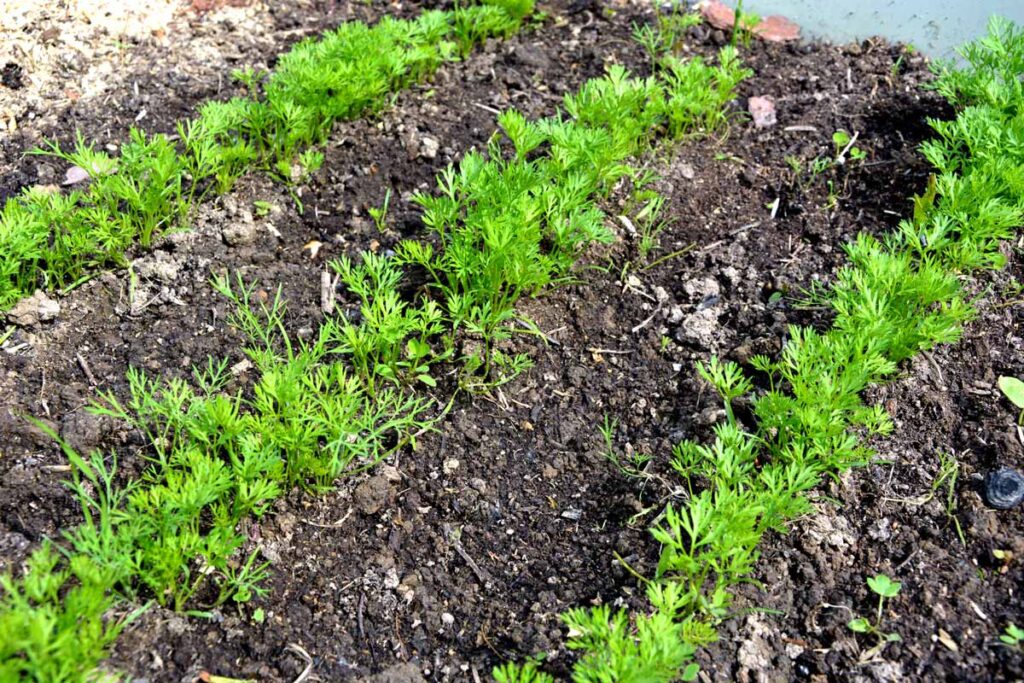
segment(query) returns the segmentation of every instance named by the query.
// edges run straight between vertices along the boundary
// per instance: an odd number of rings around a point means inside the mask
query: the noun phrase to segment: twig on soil
[[[335,288],[338,280],[332,280],[331,273],[327,270],[323,270],[320,276],[321,292],[320,303],[321,311],[325,316],[333,313],[335,304]]]
[[[929,361],[936,374],[938,381],[938,390],[944,392],[948,390],[946,384],[943,373],[932,354],[928,351],[921,351],[922,355]]]
[[[635,351],[633,349],[625,350],[619,350],[605,349],[593,347],[588,347],[586,351],[593,353],[612,355],[625,355],[633,353]]]
[[[488,112],[499,116],[502,112],[495,108],[489,106],[483,103],[477,102],[473,102],[472,105]]]
[[[859,132],[855,130],[853,134],[850,138],[846,145],[836,157],[836,162],[839,164],[844,164],[846,155],[859,138]]]
[[[791,125],[793,126],[788,126],[783,129],[786,132],[811,132],[815,133],[818,132],[818,127],[811,125]]]
[[[307,651],[301,646],[295,643],[291,643],[286,646],[286,650],[298,655],[304,660],[306,665],[303,671],[294,679],[293,683],[302,683],[309,678],[313,668],[313,659]]]
[[[640,272],[644,272],[661,264],[662,263],[678,256],[684,255],[694,249],[696,244],[692,243],[681,249],[661,257],[639,269]]]
[[[99,385],[84,357],[80,353],[76,353],[76,359],[84,374],[92,387],[96,387]]]
[[[338,521],[330,524],[323,524],[304,519],[302,521],[309,525],[320,528],[340,528],[348,519],[352,513],[352,508],[349,508],[345,515]]]
[[[735,230],[730,233],[731,236],[735,236],[747,231],[753,228],[760,226],[761,222],[756,220],[755,222],[745,225]]]
[[[919,548],[915,548],[907,557],[894,567],[893,572],[898,573],[904,566],[908,564],[913,557],[919,552]]]
[[[650,324],[661,311],[661,307],[662,306],[658,305],[649,317],[637,325],[631,328],[631,333],[635,334]]]
[[[484,586],[488,585],[491,579],[489,574],[481,568],[476,563],[465,550],[461,543],[460,536],[461,530],[457,531],[453,529],[450,525],[444,523],[443,528],[445,536],[449,543],[466,563]]]

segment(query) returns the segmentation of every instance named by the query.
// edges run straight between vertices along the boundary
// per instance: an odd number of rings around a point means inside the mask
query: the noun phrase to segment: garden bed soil
[[[435,430],[372,473],[344,480],[327,496],[290,495],[246,531],[273,568],[267,596],[201,620],[151,608],[119,640],[109,667],[149,681],[194,681],[201,673],[289,682],[303,673],[308,652],[319,680],[484,681],[495,663],[547,651],[546,669],[565,675],[572,662],[558,614],[573,606],[609,603],[643,609],[642,593],[615,555],[649,576],[659,550],[645,530],[676,490],[667,464],[672,445],[682,438],[708,439],[722,411],[693,366],[713,354],[741,361],[780,351],[790,324],[829,325],[823,313],[793,306],[802,289],[831,278],[844,261],[841,246],[863,230],[883,234],[910,212],[909,196],[925,187],[929,169],[915,148],[930,133],[925,119],[952,114],[937,96],[920,87],[928,79],[925,62],[881,41],[845,46],[752,44],[742,55],[756,74],[741,86],[740,110],[752,95],[773,97],[779,122],[760,130],[738,115],[727,135],[666,149],[644,161],[660,173],[668,221],[657,251],[645,262],[623,221],[613,220],[619,241],[589,254],[574,283],[524,303],[521,311],[548,336],[516,335],[506,350],[530,353],[535,367],[489,396],[460,396]],[[493,135],[495,110],[515,105],[530,117],[551,114],[561,96],[614,62],[644,73],[645,59],[631,39],[631,23],[651,18],[643,7],[578,3],[549,5],[545,25],[485,48],[406,93],[381,117],[339,125],[327,146],[325,166],[302,192],[303,215],[281,188],[255,176],[201,210],[192,231],[169,236],[152,252],[135,254],[136,288],[124,271],[103,274],[65,297],[56,322],[16,331],[0,348],[0,564],[15,569],[35,544],[77,523],[80,515],[63,485],[64,460],[47,436],[21,419],[25,413],[45,419],[76,447],[117,453],[123,477],[139,475],[141,436],[84,410],[100,389],[124,397],[129,365],[166,377],[183,375],[209,355],[241,361],[243,340],[224,323],[229,309],[207,284],[211,272],[237,270],[268,292],[282,287],[294,335],[309,336],[319,321],[320,273],[327,259],[368,249],[379,250],[424,231],[408,195],[432,186],[434,173]],[[981,311],[959,345],[918,357],[894,383],[870,392],[896,420],[896,433],[876,443],[877,461],[819,487],[815,513],[763,543],[756,584],[743,590],[718,642],[699,654],[704,681],[859,680],[871,681],[1006,680],[1024,676],[1022,656],[996,643],[1008,620],[1020,623],[1020,562],[996,560],[993,549],[1024,557],[1020,509],[998,513],[982,505],[977,478],[997,465],[1021,465],[1014,412],[994,387],[998,374],[1022,375],[1020,305],[1005,300],[1006,271],[971,285]],[[884,625],[903,637],[866,662],[871,641],[845,628],[853,613],[871,615],[876,606],[863,581],[878,572],[903,582],[903,593],[887,607]],[[832,132],[856,131],[869,159],[797,183],[787,159],[834,155]],[[605,458],[598,429],[606,415],[617,420],[615,448],[653,455],[647,480],[627,478]],[[962,544],[942,494],[925,502],[942,452],[955,455],[961,466],[954,497]],[[687,51],[710,56],[727,37],[699,26],[688,36]],[[10,186],[34,182],[31,161],[5,156]],[[366,210],[380,205],[389,186],[393,193],[387,231],[377,231]],[[98,106],[72,120],[86,131],[104,130],[106,111]],[[290,14],[296,25],[323,25],[318,6],[302,5]],[[212,91],[176,94],[175,116],[191,110]],[[277,210],[256,217],[253,201],[270,201]],[[71,136],[59,120],[39,134]],[[1022,276],[1016,249],[1007,249],[1013,276]],[[620,212],[624,190],[609,199],[609,214]],[[339,19],[362,6],[339,3]],[[652,260],[685,249],[651,268]]]

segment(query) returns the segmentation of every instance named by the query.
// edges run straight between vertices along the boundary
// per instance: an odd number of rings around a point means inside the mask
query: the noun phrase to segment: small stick
[[[342,518],[336,522],[331,524],[323,524],[304,519],[302,521],[309,525],[320,528],[340,528],[353,512],[351,507]]]
[[[630,354],[634,352],[633,350],[617,350],[605,349],[593,347],[588,347],[587,351],[594,353],[613,355],[625,355]]]
[[[635,334],[650,324],[661,311],[661,307],[660,305],[655,308],[653,313],[646,319],[636,326],[631,329],[631,333]]]
[[[477,107],[483,110],[487,111],[496,115],[500,115],[502,112],[499,110],[482,103],[478,102],[473,102],[472,104]]]
[[[81,353],[76,353],[76,359],[79,365],[91,386],[96,387],[98,383],[93,375],[87,362]]]
[[[313,667],[313,659],[303,647],[295,643],[287,644],[285,649],[298,655],[304,660],[306,665],[304,669],[292,683],[304,683],[311,675]]]
[[[476,564],[474,560],[470,557],[461,544],[461,542],[456,540],[453,544],[453,546],[457,552],[467,564],[482,583],[486,584],[489,580],[489,575]]]
[[[757,221],[752,223],[745,225],[731,232],[730,235],[735,236],[746,231],[756,227],[760,226],[761,222]]]
[[[461,543],[458,533],[453,530],[447,523],[444,527],[444,531],[448,541],[451,545],[467,564],[481,582],[486,585],[490,580],[489,574],[478,566],[465,550]]]
[[[811,125],[793,125],[791,126],[786,126],[783,130],[787,132],[818,132],[818,127]]]
[[[322,313],[326,316],[331,314],[334,310],[335,302],[335,296],[334,285],[329,271],[325,269],[320,275],[321,293],[321,300],[320,304]]]

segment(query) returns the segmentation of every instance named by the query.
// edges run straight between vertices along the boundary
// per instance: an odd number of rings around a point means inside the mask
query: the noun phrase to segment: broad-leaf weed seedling
[[[870,634],[876,636],[878,640],[877,644],[866,653],[863,658],[869,660],[879,653],[890,642],[896,642],[901,640],[900,634],[893,632],[886,632],[882,630],[883,611],[886,600],[894,598],[898,595],[902,587],[902,583],[894,581],[883,573],[867,579],[867,583],[871,591],[879,596],[877,612],[874,622],[864,617],[856,617],[847,623],[848,628],[856,633]]]
[[[372,27],[360,22],[348,22],[319,38],[303,40],[280,58],[270,76],[249,69],[232,72],[246,93],[225,102],[206,102],[196,118],[178,123],[179,145],[163,135],[149,135],[135,128],[115,159],[79,138],[73,152],[49,142],[34,153],[55,156],[88,172],[88,187],[63,193],[57,188],[31,188],[7,201],[0,212],[0,309],[5,309],[40,286],[54,291],[68,286],[95,269],[126,264],[125,252],[136,243],[147,249],[164,232],[185,225],[194,204],[210,192],[225,193],[247,171],[260,168],[288,185],[306,182],[324,161],[322,153],[310,147],[324,142],[334,123],[378,111],[388,105],[392,94],[432,74],[442,63],[460,58],[484,38],[514,34],[533,9],[532,0],[486,0],[484,4],[428,11],[409,21],[386,17]]]
[[[1004,633],[999,636],[1000,642],[1006,646],[1018,652],[1024,651],[1024,630],[1011,622],[1005,628]]]
[[[1022,411],[1018,417],[1018,424],[1024,424],[1024,382],[1014,377],[1004,376],[998,377],[998,386],[1000,390],[1012,404]]]

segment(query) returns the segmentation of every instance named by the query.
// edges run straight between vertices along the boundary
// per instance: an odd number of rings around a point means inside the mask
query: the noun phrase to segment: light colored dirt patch
[[[44,125],[68,105],[86,99],[105,98],[128,85],[135,88],[124,79],[159,55],[164,66],[187,63],[203,69],[215,69],[224,64],[226,37],[230,37],[240,45],[271,36],[271,21],[266,4],[255,0],[239,7],[207,2],[210,11],[197,11],[195,4],[181,0],[150,0],[141,3],[122,0],[6,0],[0,18],[0,69],[4,70],[4,81],[0,88],[0,131],[11,133],[23,128]]]

